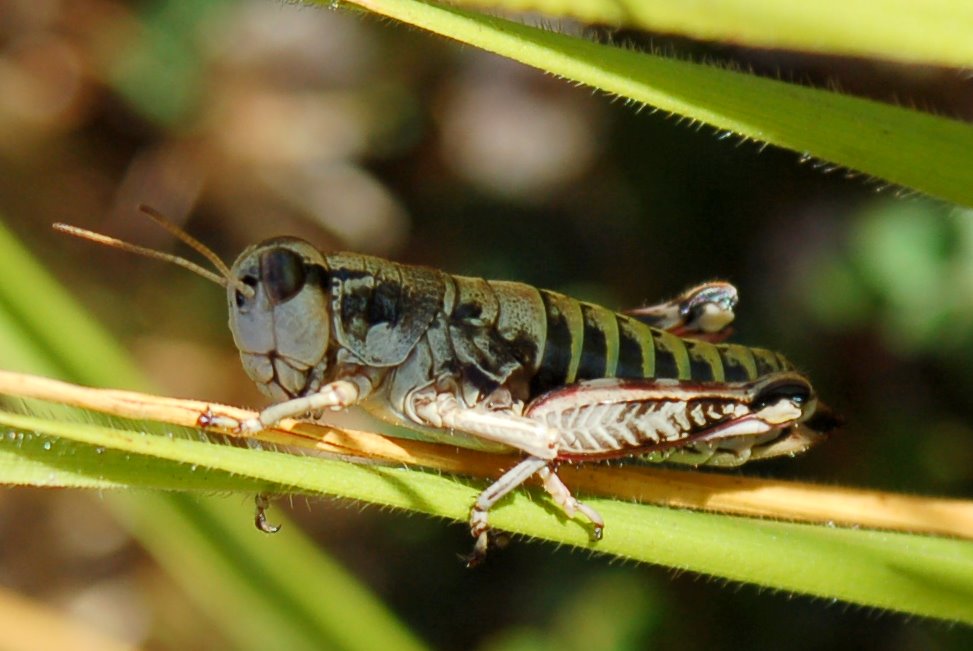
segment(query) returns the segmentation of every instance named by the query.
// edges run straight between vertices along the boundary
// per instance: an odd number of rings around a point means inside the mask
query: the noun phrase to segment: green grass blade
[[[603,499],[586,500],[604,515],[608,524],[604,540],[591,544],[587,528],[577,521],[568,521],[546,498],[519,493],[499,506],[490,514],[494,524],[504,530],[630,559],[660,564],[778,589],[973,624],[973,542],[925,536],[805,525],[704,514]],[[18,432],[31,432],[181,463],[172,472],[195,473],[200,466],[254,479],[253,491],[271,484],[287,484],[298,493],[332,495],[464,521],[479,489],[464,481],[414,470],[369,466],[262,450],[247,449],[86,424],[70,423],[0,412],[0,423]],[[105,466],[101,473],[129,473],[123,467]]]
[[[775,0],[714,0],[698,2],[679,0],[461,0],[460,5],[525,12],[539,12],[549,16],[570,17],[588,24],[603,24],[682,34],[699,39],[716,40],[757,47],[793,49],[827,54],[872,57],[911,63],[964,67],[973,66],[973,4],[962,0],[820,0],[816,2],[782,2]]]
[[[960,204],[973,205],[973,190],[969,170],[973,168],[973,125],[895,106],[755,76],[741,72],[612,47],[450,7],[428,4],[414,0],[356,0],[355,4],[372,11],[598,89],[748,138],[793,150],[803,157],[821,159]]]
[[[187,473],[180,463],[157,458],[130,454],[110,447],[79,444],[64,438],[39,436],[13,430],[0,433],[0,476],[3,484],[14,486],[30,486],[50,488],[87,488],[102,489],[135,487],[147,489],[217,492],[254,490],[254,480],[203,467]]]

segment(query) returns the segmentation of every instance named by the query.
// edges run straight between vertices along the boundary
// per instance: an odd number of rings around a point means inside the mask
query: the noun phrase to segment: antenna
[[[219,274],[210,271],[195,263],[181,257],[130,243],[95,232],[61,223],[51,225],[56,231],[94,242],[98,244],[174,264],[184,268],[224,287],[233,287],[249,298],[254,296],[254,289],[233,277],[228,266],[210,249],[191,236],[152,207],[145,205],[138,205],[139,211],[151,218],[154,222],[205,257],[218,270]]]

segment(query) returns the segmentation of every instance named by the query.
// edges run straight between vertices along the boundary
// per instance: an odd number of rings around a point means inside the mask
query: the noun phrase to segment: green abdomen
[[[600,306],[582,302],[552,291],[540,290],[546,316],[546,335],[539,365],[531,384],[531,393],[535,395],[582,380],[610,377],[629,379],[674,379],[698,382],[746,382],[771,372],[793,368],[783,356],[770,351],[731,344],[711,344],[706,342],[682,339],[662,330],[650,327],[634,318],[615,313]]]

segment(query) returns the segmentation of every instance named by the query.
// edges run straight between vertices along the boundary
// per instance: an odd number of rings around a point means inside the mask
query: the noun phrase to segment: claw
[[[465,556],[461,554],[457,556],[464,562],[466,569],[473,569],[479,566],[485,558],[485,555],[480,555],[475,552],[473,552]]]
[[[604,524],[596,524],[592,527],[591,538],[592,542],[597,542],[603,539],[604,529]]]
[[[459,557],[464,561],[467,568],[473,568],[478,566],[485,560],[488,548],[501,549],[505,548],[510,542],[510,536],[501,532],[495,532],[491,530],[482,532],[478,535],[473,549],[469,555]]]
[[[268,523],[266,517],[266,510],[270,507],[269,498],[264,494],[257,494],[255,497],[255,513],[254,522],[257,529],[264,533],[271,534],[277,533],[282,526]]]

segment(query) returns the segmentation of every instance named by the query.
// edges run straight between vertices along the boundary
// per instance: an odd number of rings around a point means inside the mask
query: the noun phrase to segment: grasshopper
[[[457,276],[431,268],[406,265],[355,253],[324,253],[306,241],[285,237],[270,239],[246,249],[229,268],[214,253],[152,209],[142,205],[141,211],[210,260],[217,273],[180,258],[58,223],[56,229],[101,243],[178,264],[226,287],[230,327],[246,373],[274,403],[250,421],[200,418],[204,425],[252,434],[284,419],[359,406],[380,417],[454,445],[499,452],[519,451],[524,458],[480,494],[470,510],[469,527],[475,542],[469,565],[482,561],[489,547],[489,509],[535,474],[568,518],[580,513],[591,522],[593,539],[601,539],[605,521],[597,511],[574,497],[557,475],[558,464],[634,458],[702,466],[737,466],[748,461],[803,452],[837,425],[837,419],[820,403],[808,379],[783,356],[767,350],[726,343],[738,296],[733,285],[717,281],[694,287],[671,301],[622,313],[522,283]],[[265,524],[258,504],[258,524]]]

